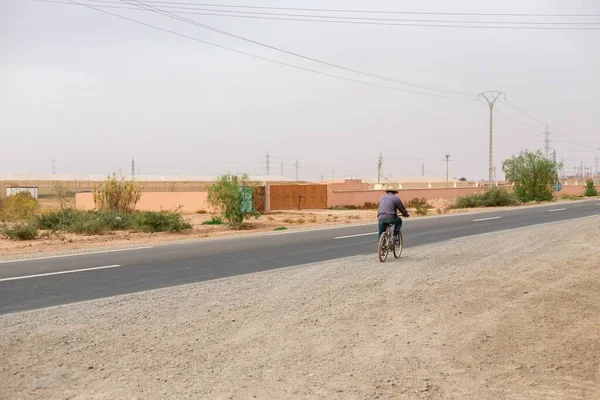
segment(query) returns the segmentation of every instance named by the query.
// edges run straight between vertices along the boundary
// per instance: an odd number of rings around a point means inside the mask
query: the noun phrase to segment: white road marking
[[[471,220],[474,222],[486,221],[491,220],[500,219],[503,217],[498,216],[494,216],[496,217],[492,217],[484,218]]]
[[[365,236],[371,235],[378,234],[378,232],[372,232],[368,233],[358,234],[345,236],[335,237],[334,240],[336,240],[350,238]]]
[[[59,255],[34,258],[20,259],[1,261],[0,260],[0,264],[22,262],[33,261],[49,259],[69,257],[80,256],[118,252],[130,251],[146,249],[152,248],[154,246],[145,246],[143,247],[129,248],[108,250],[89,252]]]
[[[72,273],[90,271],[94,270],[107,269],[121,267],[121,265],[112,265],[110,266],[95,267],[73,270],[63,271],[47,273],[31,275],[16,277],[6,278],[0,279],[0,282],[25,279],[55,275]]]
[[[548,212],[552,212],[563,211],[567,209],[565,208],[562,208],[558,209],[554,209],[548,210]]]

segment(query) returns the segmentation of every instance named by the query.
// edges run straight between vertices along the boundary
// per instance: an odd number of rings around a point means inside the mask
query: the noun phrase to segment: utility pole
[[[136,160],[132,159],[131,170],[131,176],[135,176],[136,174],[135,161]]]
[[[280,164],[280,176],[284,176],[284,166],[283,159]]]
[[[445,155],[446,163],[446,187],[448,187],[449,179],[449,164],[450,154],[446,154],[448,155]]]
[[[423,163],[422,165],[422,177],[426,176],[425,175],[425,168]]]
[[[295,165],[295,173],[296,171],[295,177],[296,181],[299,181],[299,174],[300,164],[298,160],[296,160]]]
[[[495,91],[488,91],[478,95],[478,100],[480,96],[485,99],[489,107],[490,112],[489,141],[489,174],[488,187],[491,187],[492,183],[493,173],[493,108],[497,100],[500,96],[505,94],[503,92]]]
[[[56,173],[56,162],[54,158],[52,161],[52,174],[55,175]]]
[[[266,166],[266,175],[270,175],[271,158],[269,153],[267,150],[265,158],[266,162],[265,168]]]
[[[378,169],[377,182],[379,185],[381,178],[382,171],[383,159],[382,152],[380,151],[378,159]]]
[[[595,174],[597,177],[600,173],[599,166],[599,158],[597,155],[595,158]]]
[[[584,172],[583,165],[583,161],[580,160],[580,170],[581,178],[584,178]]]
[[[545,137],[544,142],[545,146],[544,147],[546,159],[550,158],[549,157],[550,141],[551,143],[550,137],[551,133],[548,129],[548,125],[546,125],[546,130],[543,134]]]

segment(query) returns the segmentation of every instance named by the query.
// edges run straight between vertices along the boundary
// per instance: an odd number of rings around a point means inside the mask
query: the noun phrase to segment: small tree
[[[208,202],[215,208],[220,210],[223,217],[230,226],[239,226],[247,219],[251,217],[258,218],[260,214],[252,207],[251,199],[255,189],[250,184],[248,176],[245,174],[240,177],[230,174],[226,174],[217,178],[217,182],[208,187]]]
[[[68,191],[67,187],[64,183],[60,182],[58,182],[53,185],[53,191],[55,194],[59,202],[60,209],[61,211],[67,208],[68,208],[69,204],[68,195]]]
[[[548,201],[552,200],[552,184],[558,180],[558,172],[560,165],[553,161],[546,158],[541,151],[531,152],[526,150],[517,155],[505,160],[502,167],[507,179],[514,184],[515,192],[518,199],[523,202],[536,201]]]
[[[98,210],[105,211],[111,211],[132,212],[141,197],[141,188],[135,183],[131,181],[126,181],[122,178],[118,181],[115,174],[111,177],[109,177],[101,186],[94,189],[93,196],[95,205]]]
[[[587,180],[586,181],[586,186],[584,194],[584,196],[589,197],[598,196],[598,192],[596,188],[595,187],[593,179],[589,179]]]

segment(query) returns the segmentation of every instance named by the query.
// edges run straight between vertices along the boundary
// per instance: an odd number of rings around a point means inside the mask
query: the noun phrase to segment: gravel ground
[[[0,317],[0,399],[156,399],[177,398],[236,399],[240,398],[285,399],[446,398],[469,399],[600,399],[600,218],[595,218],[549,225],[406,249],[401,259],[378,263],[375,256],[352,258],[117,297]]]

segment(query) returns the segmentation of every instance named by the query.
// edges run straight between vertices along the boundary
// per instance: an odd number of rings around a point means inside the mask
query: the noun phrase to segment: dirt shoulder
[[[277,399],[451,398],[470,399],[597,399],[600,395],[600,217],[584,219],[406,249],[402,258],[381,264],[371,255],[123,296],[0,317],[0,383],[0,398],[43,399],[138,399],[193,398],[230,399],[244,398]]]
[[[0,236],[0,259],[5,260],[22,256],[42,256],[118,248],[135,247],[181,241],[240,235],[265,232],[270,232],[282,227],[288,230],[307,229],[354,224],[367,223],[376,221],[376,210],[304,210],[300,211],[274,212],[263,215],[257,220],[251,220],[246,223],[244,230],[233,230],[225,226],[203,225],[203,223],[212,217],[208,214],[187,214],[183,216],[192,226],[192,230],[180,233],[145,233],[120,231],[94,236],[65,233],[55,234],[48,232],[38,239],[33,241],[11,241]],[[466,213],[475,213],[497,209],[506,210],[518,207],[459,209],[446,209],[453,202],[450,200],[436,199],[428,201],[433,208],[429,210],[428,216],[452,215]],[[413,209],[408,209],[411,214],[411,219],[420,218]],[[518,206],[529,207],[536,205]],[[51,207],[48,203],[44,207]]]

